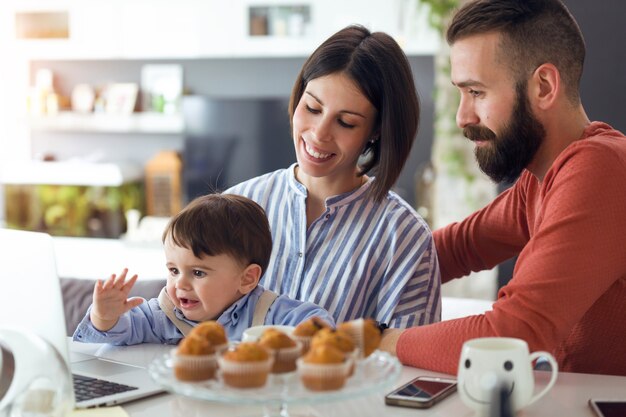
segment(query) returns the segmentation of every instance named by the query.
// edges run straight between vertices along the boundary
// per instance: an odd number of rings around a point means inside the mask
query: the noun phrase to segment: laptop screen
[[[57,348],[68,364],[68,349],[62,296],[56,269],[53,239],[48,234],[6,229],[0,229],[0,280],[2,287],[0,294],[0,326],[31,331],[48,341]]]

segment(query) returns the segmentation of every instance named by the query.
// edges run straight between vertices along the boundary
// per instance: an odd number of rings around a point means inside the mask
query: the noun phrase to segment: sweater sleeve
[[[491,203],[484,208],[474,213],[460,223],[453,223],[441,229],[436,230],[433,234],[438,254],[442,282],[447,282],[452,279],[462,277],[474,272],[491,269],[498,264],[518,254],[529,239],[529,232],[526,216],[526,193],[529,187],[533,188],[533,179],[531,174],[525,171],[515,185],[502,193]]]
[[[397,355],[404,364],[449,373],[456,373],[462,344],[470,338],[493,336],[519,337],[527,341],[531,351],[544,350],[555,352],[594,304],[626,272],[626,257],[622,256],[626,243],[626,195],[623,190],[623,180],[626,176],[626,163],[615,154],[586,141],[581,141],[559,157],[548,172],[534,198],[535,202],[527,201],[527,226],[531,237],[521,251],[511,281],[501,289],[493,310],[484,314],[411,329],[404,332],[398,340]],[[498,240],[491,227],[493,218],[501,217],[500,222],[505,223],[507,203],[498,208],[504,201],[495,201],[493,205],[457,226],[454,232],[446,232],[443,247],[438,248],[442,270],[458,272],[470,265],[491,264],[499,255],[490,255],[485,252],[490,246],[497,247]],[[521,243],[519,219],[514,217],[508,223],[514,238],[503,240],[503,245],[513,247]],[[474,252],[464,257],[458,248],[442,262],[442,254],[455,245]],[[498,228],[498,233],[504,235],[504,228]],[[473,243],[478,249],[471,249]]]

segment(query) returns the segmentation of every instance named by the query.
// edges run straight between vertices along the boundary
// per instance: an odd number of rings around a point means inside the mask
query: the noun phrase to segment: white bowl
[[[262,325],[260,326],[254,326],[247,329],[243,332],[242,341],[245,342],[250,342],[257,341],[266,329],[274,328],[283,332],[290,336],[295,328],[294,326],[276,325]]]

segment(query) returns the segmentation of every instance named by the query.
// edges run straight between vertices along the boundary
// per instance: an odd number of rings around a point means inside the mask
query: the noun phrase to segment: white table
[[[549,393],[535,404],[526,408],[518,417],[592,417],[593,415],[587,404],[588,398],[617,398],[626,399],[626,377],[565,373],[560,373],[556,384]],[[301,416],[350,417],[354,416],[365,417],[397,416],[466,417],[474,416],[473,412],[464,406],[456,393],[430,409],[420,410],[388,406],[384,404],[384,392],[345,401],[333,402],[312,406],[306,405],[289,407],[289,414]],[[229,417],[244,416],[262,416],[261,406],[248,406],[232,405],[203,401],[167,393],[122,405],[131,417],[166,417],[225,416]],[[145,366],[158,356],[168,351],[170,346],[148,344],[126,347],[116,347],[94,344],[83,344],[71,342],[71,351],[95,354],[113,360]],[[437,373],[404,366],[396,387],[419,375],[442,375]],[[537,372],[537,390],[546,385],[549,377],[548,372]]]

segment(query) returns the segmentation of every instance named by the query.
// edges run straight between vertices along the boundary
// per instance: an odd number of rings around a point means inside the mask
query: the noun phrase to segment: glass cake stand
[[[386,389],[398,379],[402,366],[396,358],[385,352],[376,351],[367,358],[358,362],[354,373],[347,381],[343,388],[335,391],[319,392],[310,391],[302,385],[296,372],[279,375],[270,375],[268,382],[264,387],[251,389],[239,389],[230,387],[224,384],[218,374],[218,379],[192,383],[180,381],[175,378],[172,366],[173,362],[169,353],[157,358],[151,362],[148,368],[149,373],[154,380],[168,391],[193,398],[216,402],[236,404],[252,404],[262,406],[264,417],[278,416],[283,417],[296,417],[288,412],[288,404],[318,404],[332,401],[352,399],[356,397],[382,391]]]

